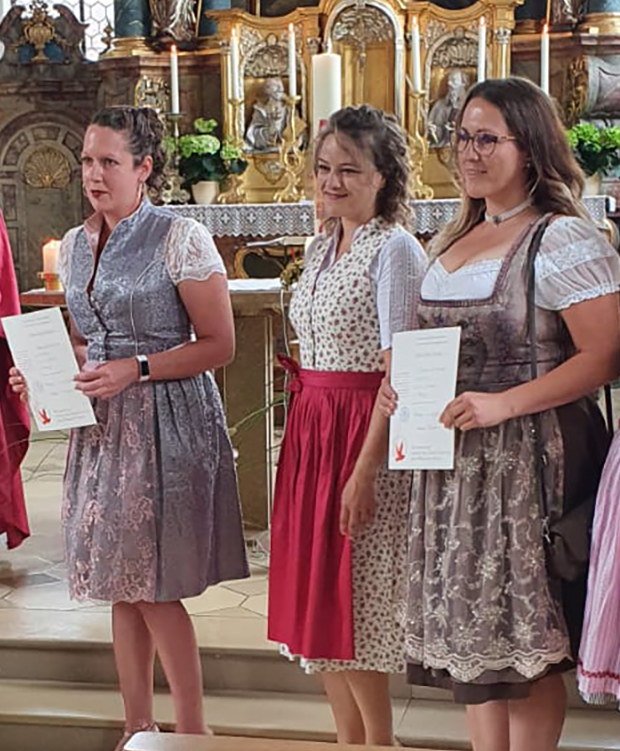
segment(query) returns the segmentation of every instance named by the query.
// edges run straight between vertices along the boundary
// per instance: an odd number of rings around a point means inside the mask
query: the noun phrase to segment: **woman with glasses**
[[[518,78],[486,81],[471,88],[455,127],[456,165],[463,196],[459,214],[431,244],[433,259],[421,287],[416,323],[423,328],[460,326],[461,340],[457,394],[438,417],[445,427],[455,429],[455,470],[423,472],[411,508],[406,649],[410,683],[451,688],[456,701],[467,705],[468,725],[474,751],[549,751],[556,748],[564,720],[566,698],[561,673],[574,665],[583,606],[583,580],[569,587],[549,573],[544,546],[534,429],[538,423],[548,460],[544,472],[544,485],[554,517],[588,497],[596,486],[607,443],[605,426],[590,393],[620,372],[619,259],[588,218],[580,198],[584,180],[568,146],[562,125],[549,99],[534,85]],[[549,219],[534,265],[538,377],[531,379],[528,331],[528,254],[534,234]],[[395,411],[398,397],[386,382],[378,395],[378,408],[387,416]]]

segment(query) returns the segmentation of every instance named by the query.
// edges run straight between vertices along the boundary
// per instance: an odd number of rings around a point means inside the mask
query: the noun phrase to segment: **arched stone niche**
[[[82,223],[85,207],[81,189],[80,162],[83,126],[55,113],[29,113],[13,119],[0,132],[0,202],[11,241],[19,286],[23,290],[42,286],[37,274],[42,270],[41,246],[47,238],[61,238],[68,229]]]

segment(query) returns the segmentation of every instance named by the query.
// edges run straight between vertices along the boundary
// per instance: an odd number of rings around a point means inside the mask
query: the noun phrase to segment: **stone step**
[[[0,679],[100,684],[116,687],[118,683],[112,648],[109,613],[55,612],[53,620],[44,619],[35,611],[0,610],[0,633],[20,633],[20,638],[0,638]],[[274,691],[283,693],[322,694],[319,681],[279,655],[276,645],[266,640],[265,621],[222,617],[205,619],[197,628],[202,660],[205,692],[234,691]],[[407,686],[404,676],[391,676],[391,693],[394,698],[433,701],[451,701],[450,693],[442,690]],[[571,709],[587,709],[577,694],[574,674],[569,673],[565,679]],[[156,672],[156,686],[161,689],[167,688],[164,676],[159,666]],[[594,711],[615,711],[613,707],[603,707]]]
[[[122,702],[117,692],[109,687],[80,684],[16,681],[0,681],[0,750],[9,751],[110,751],[119,738],[123,723]],[[204,701],[206,716],[216,735],[225,735],[328,742],[334,740],[333,720],[326,700],[323,696],[269,692],[229,692],[206,694]],[[448,702],[417,700],[395,700],[394,711],[395,728],[402,743],[409,747],[429,749],[468,749],[463,708]],[[620,747],[620,714],[587,710],[570,710],[560,748],[564,751],[618,751]],[[173,713],[170,695],[159,693],[155,697],[156,717],[164,730],[172,728]]]

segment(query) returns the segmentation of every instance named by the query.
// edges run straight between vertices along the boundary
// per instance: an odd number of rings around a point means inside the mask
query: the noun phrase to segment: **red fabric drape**
[[[0,534],[7,533],[9,549],[20,545],[30,534],[20,471],[20,465],[27,451],[30,428],[27,408],[11,390],[8,381],[9,370],[13,363],[2,326],[0,321]],[[0,212],[0,318],[20,313],[18,289],[13,264],[11,250],[5,223]]]

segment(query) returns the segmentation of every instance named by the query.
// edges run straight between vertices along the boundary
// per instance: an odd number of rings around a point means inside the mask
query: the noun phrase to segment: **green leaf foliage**
[[[177,144],[179,156],[179,172],[184,181],[182,186],[186,189],[201,181],[211,181],[222,182],[231,174],[240,175],[246,170],[248,163],[243,158],[243,151],[228,141],[222,142],[215,134],[218,124],[216,120],[199,118],[194,121],[194,133],[184,135],[180,137]]]
[[[620,165],[620,128],[615,126],[600,128],[590,123],[581,123],[576,125],[567,132],[568,141],[576,158],[586,175],[590,176],[596,174],[606,175]]]

